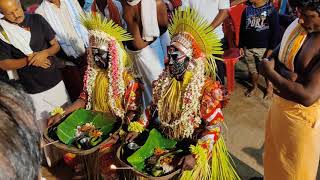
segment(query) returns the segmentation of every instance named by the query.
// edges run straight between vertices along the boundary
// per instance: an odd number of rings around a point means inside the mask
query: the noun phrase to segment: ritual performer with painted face
[[[239,179],[231,163],[221,134],[224,118],[221,110],[227,100],[226,92],[220,83],[215,80],[215,72],[214,70],[216,57],[212,54],[222,54],[221,44],[216,35],[212,27],[193,10],[187,8],[184,12],[180,9],[175,12],[172,23],[169,29],[172,38],[168,51],[169,61],[166,68],[157,80],[153,83],[153,102],[139,121],[130,123],[128,128],[130,132],[127,136],[126,140],[130,142],[150,124],[158,128],[167,138],[191,143],[186,150],[190,147],[189,153],[183,157],[183,161],[181,179]]]
[[[117,25],[112,20],[108,20],[98,14],[94,15],[90,14],[85,16],[82,20],[83,24],[89,31],[89,46],[87,58],[88,66],[84,78],[84,88],[78,99],[72,104],[66,107],[61,111],[50,118],[48,122],[50,126],[57,123],[65,116],[81,108],[105,113],[127,123],[131,122],[140,117],[141,101],[141,85],[136,77],[130,61],[123,47],[121,42],[129,40],[132,38],[124,29]],[[118,137],[114,136],[108,144],[112,145],[117,142]]]

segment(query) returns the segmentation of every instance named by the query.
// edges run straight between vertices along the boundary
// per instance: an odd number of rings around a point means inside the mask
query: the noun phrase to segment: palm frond
[[[120,42],[123,41],[128,41],[133,39],[130,33],[129,33],[124,29],[115,23],[110,19],[105,18],[98,14],[93,15],[92,13],[87,13],[82,16],[81,17],[81,23],[89,30],[96,30],[101,31],[113,37],[118,41]]]

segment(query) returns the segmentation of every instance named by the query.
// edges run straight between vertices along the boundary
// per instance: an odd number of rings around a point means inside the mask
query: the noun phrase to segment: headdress
[[[205,58],[206,60],[206,75],[210,75],[211,77],[215,78],[215,74],[216,66],[215,60],[220,60],[222,59],[215,56],[223,53],[220,41],[214,31],[211,25],[200,15],[196,11],[189,8],[184,9],[178,8],[175,12],[172,19],[171,26],[169,27],[169,31],[172,38],[171,44],[174,44],[182,51],[188,56],[194,58],[192,59]]]
[[[88,56],[88,67],[84,79],[84,89],[87,94],[87,109],[93,109],[105,112],[111,109],[112,113],[121,118],[123,118],[125,113],[121,103],[125,92],[125,83],[123,77],[124,69],[127,63],[127,55],[120,42],[127,41],[132,39],[131,35],[125,30],[111,20],[105,19],[99,14],[94,15],[92,14],[87,14],[81,17],[82,24],[89,30],[89,42],[90,46]],[[108,51],[109,61],[108,70],[100,70],[93,62],[92,51],[92,47],[101,49]],[[92,96],[95,97],[94,107],[92,101]]]

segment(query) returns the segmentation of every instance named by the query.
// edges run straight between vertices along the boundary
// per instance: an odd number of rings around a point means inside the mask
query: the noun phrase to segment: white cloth
[[[143,97],[144,103],[144,107],[147,107],[151,101],[152,95],[152,82],[157,79],[162,72],[164,68],[164,56],[160,40],[158,37],[153,43],[139,51],[132,51],[128,49],[127,50],[127,51],[134,63],[135,68],[139,71],[138,72],[142,78],[144,85],[144,93]]]
[[[138,4],[138,2],[139,4],[141,0],[126,0],[126,1],[130,6],[134,6]]]
[[[156,38],[160,36],[160,31],[157,18],[157,7],[156,0],[142,0],[141,3],[141,17],[143,30],[142,37],[145,41],[153,41],[155,37]]]
[[[83,12],[79,4],[76,0],[60,0],[60,9],[54,4],[48,1],[49,0],[44,0],[38,8],[37,7],[36,13],[42,15],[49,23],[54,30],[57,35],[57,39],[60,45],[67,56],[72,56],[76,58],[84,54],[85,53],[85,49],[88,45],[88,32],[84,26],[80,22],[80,17],[83,13]]]
[[[63,81],[62,81],[57,84],[57,85],[50,89],[46,91],[40,93],[34,94],[29,94],[29,95],[33,101],[36,113],[36,120],[41,121],[48,119],[50,116],[50,112],[57,107],[62,106],[68,103],[69,101],[69,97],[67,92]],[[41,124],[43,122],[40,122],[41,126],[43,130],[46,126],[46,124]]]
[[[50,89],[46,91],[40,93],[34,94],[29,94],[33,102],[35,108],[36,114],[36,119],[38,123],[39,128],[40,128],[42,133],[46,130],[47,126],[47,121],[46,121],[50,116],[50,112],[57,107],[65,105],[71,101],[69,101],[69,97],[68,95],[63,81],[62,81],[57,84],[57,85]],[[61,154],[54,147],[50,146],[45,146],[44,151],[45,155],[48,166],[50,167],[59,160],[61,159]]]
[[[27,56],[33,53],[33,52],[30,46],[31,36],[31,32],[26,30],[15,24],[10,23],[3,19],[0,19],[0,24],[4,30],[8,38],[8,40],[4,37],[2,33],[0,33],[0,39],[7,43],[12,45],[16,48],[18,49]],[[7,72],[9,79],[14,79],[18,80],[20,78],[19,77],[16,70],[8,70]],[[1,17],[3,16],[1,13]]]
[[[160,36],[160,31],[157,18],[157,7],[156,0],[136,0],[134,1],[130,1],[132,2],[127,1],[129,5],[133,6],[138,4],[141,1],[141,18],[143,30],[142,35],[142,39],[144,39],[146,41],[153,41],[155,37],[156,38]]]
[[[299,23],[299,19],[297,18],[289,25],[284,34],[282,38],[280,48],[278,57],[281,62],[286,63],[287,59],[288,61],[288,56],[293,56],[290,58],[294,59],[297,54],[293,54],[293,55],[290,53],[292,48],[293,48],[294,43],[293,42],[298,35],[303,32],[307,32],[305,30]],[[304,43],[300,43],[298,47],[296,47],[298,51],[300,49],[303,44]],[[305,35],[302,42],[306,39],[307,35]],[[308,33],[304,33],[306,34]]]
[[[171,39],[169,33],[168,29],[165,33],[160,36],[160,40],[163,52],[165,59],[167,56],[167,48],[170,44]]]
[[[230,7],[230,1],[228,0],[181,0],[183,1],[182,5],[185,7],[189,6],[191,8],[197,10],[199,14],[203,17],[210,23],[212,23],[215,18],[218,14],[220,9],[229,9]],[[215,29],[215,32],[220,40],[224,38],[223,28],[222,30],[222,24]]]
[[[30,46],[31,36],[31,32],[26,30],[15,24],[10,23],[3,19],[0,19],[0,23],[5,32],[8,37],[9,41],[0,33],[0,39],[7,43],[12,45],[26,55],[29,55],[33,53],[33,52]]]

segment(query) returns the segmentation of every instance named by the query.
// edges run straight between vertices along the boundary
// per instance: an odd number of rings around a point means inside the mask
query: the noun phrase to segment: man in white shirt
[[[199,14],[207,20],[215,30],[215,32],[223,44],[223,48],[226,49],[227,45],[225,40],[224,38],[224,34],[222,26],[223,21],[228,17],[228,10],[230,7],[230,1],[228,0],[183,0],[182,2],[182,6],[185,7],[189,6],[191,8],[197,10]],[[219,76],[221,82],[224,83],[224,80],[225,70],[223,62],[219,61],[217,61],[218,71],[218,78]]]
[[[80,16],[84,14],[83,10],[77,0],[43,0],[42,2],[36,10],[35,13],[42,15],[46,19],[53,29],[55,31],[57,39],[62,49],[57,55],[58,58],[62,60],[65,64],[65,66],[62,70],[63,79],[71,99],[73,101],[77,99],[82,89],[83,76],[86,62],[85,53],[85,49],[88,44],[88,33],[86,29],[79,23],[80,19]]]

